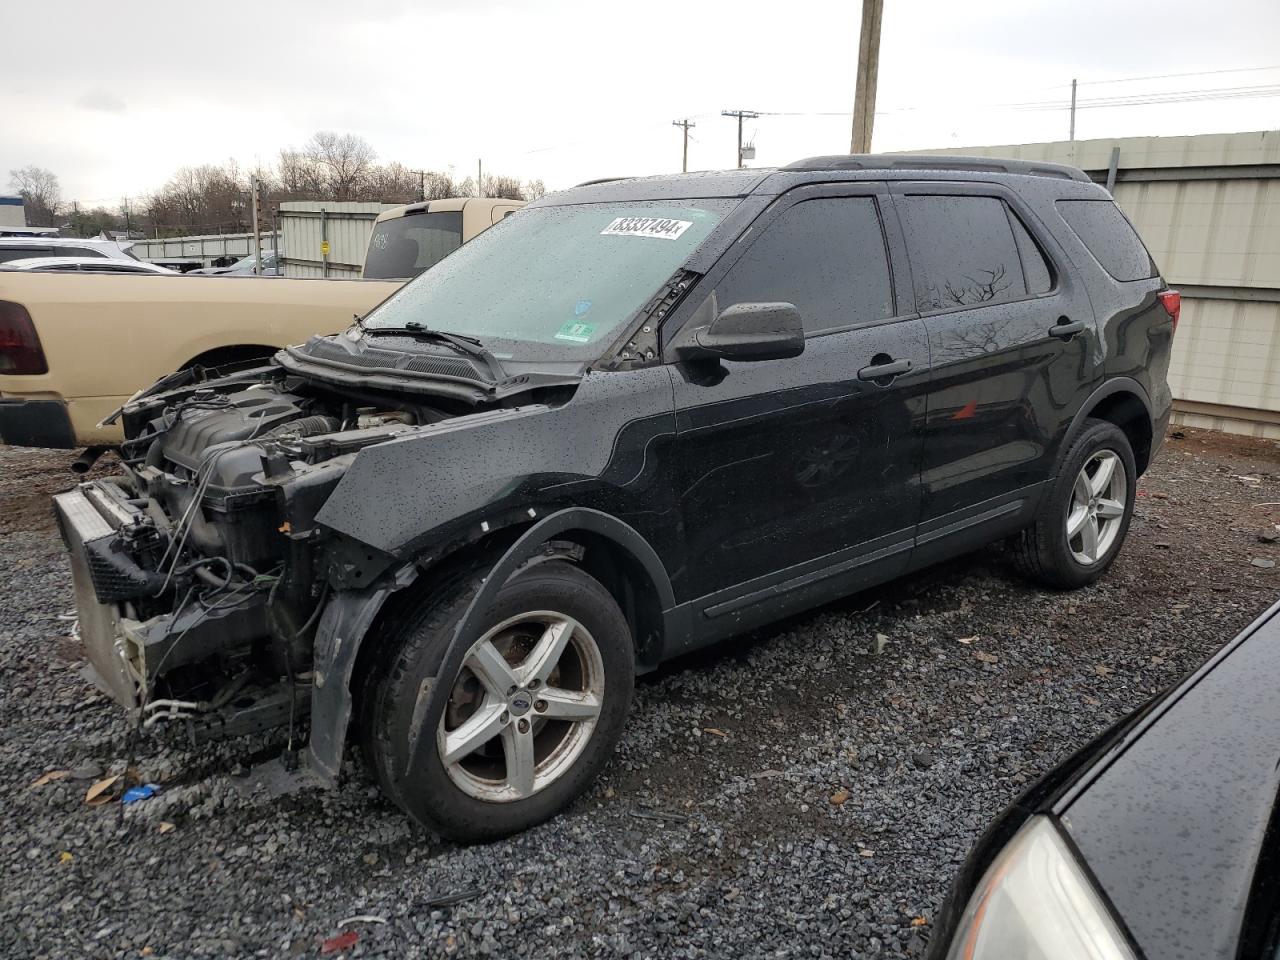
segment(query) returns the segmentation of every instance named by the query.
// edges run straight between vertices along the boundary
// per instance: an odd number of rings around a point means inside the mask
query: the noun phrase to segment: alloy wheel
[[[1068,548],[1076,561],[1085,566],[1091,566],[1106,556],[1120,534],[1124,519],[1127,496],[1127,479],[1125,469],[1118,454],[1108,448],[1096,452],[1085,461],[1075,479],[1065,521]]]
[[[468,651],[438,729],[439,754],[452,783],[474,798],[494,802],[520,801],[542,790],[568,771],[581,755],[591,737],[602,707],[605,685],[603,661],[597,643],[584,626],[561,612],[536,611],[509,618],[486,632]]]

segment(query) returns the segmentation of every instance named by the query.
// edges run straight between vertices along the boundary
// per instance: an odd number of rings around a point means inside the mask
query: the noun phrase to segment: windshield
[[[691,255],[735,202],[724,199],[591,204],[526,209],[504,219],[393,295],[366,318],[366,328],[398,328],[414,322],[435,330],[477,337],[499,357],[525,359],[592,359]]]

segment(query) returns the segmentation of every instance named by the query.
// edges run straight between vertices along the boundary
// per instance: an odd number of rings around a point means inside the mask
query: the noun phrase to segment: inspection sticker
[[[595,325],[577,322],[566,322],[553,337],[578,343],[588,343],[595,329]]]
[[[674,240],[678,238],[692,225],[692,221],[665,218],[643,217],[619,217],[614,220],[602,231],[600,235],[629,236],[639,236]]]

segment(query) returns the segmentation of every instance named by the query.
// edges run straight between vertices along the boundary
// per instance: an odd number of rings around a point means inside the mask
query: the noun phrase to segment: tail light
[[[1181,296],[1179,291],[1173,290],[1165,290],[1158,294],[1159,299],[1162,305],[1172,320],[1173,332],[1176,333],[1177,328],[1180,316]]]
[[[47,361],[30,315],[24,306],[14,302],[0,300],[0,375],[29,375],[48,373]]]

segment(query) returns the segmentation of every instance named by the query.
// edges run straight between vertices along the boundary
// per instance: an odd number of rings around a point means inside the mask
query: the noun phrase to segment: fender
[[[315,644],[315,679],[312,696],[309,754],[312,769],[333,786],[338,780],[353,703],[350,684],[363,640],[388,597],[416,581],[419,571],[415,564],[406,564],[390,577],[365,590],[343,590],[329,601],[318,625]],[[664,634],[673,629],[672,612],[676,605],[672,585],[660,558],[644,538],[626,523],[598,510],[571,507],[550,514],[527,529],[493,566],[454,631],[438,674],[423,687],[428,696],[415,707],[414,763],[418,730],[435,728],[448,697],[433,694],[449,687],[438,681],[457,673],[468,646],[461,642],[507,580],[549,540],[570,530],[583,530],[605,537],[626,551],[642,566],[655,588],[664,618]]]
[[[569,508],[549,515],[526,531],[495,564],[459,621],[447,648],[437,675],[423,684],[414,710],[406,768],[414,768],[425,760],[424,752],[432,741],[429,731],[435,730],[443,714],[451,685],[449,681],[459,672],[475,631],[474,626],[500,590],[521,565],[538,553],[544,543],[560,534],[573,530],[584,530],[604,536],[630,552],[644,568],[656,588],[663,613],[664,633],[669,636],[677,627],[674,616],[675,598],[669,578],[655,551],[633,528],[611,516],[596,510],[584,508]]]
[[[405,562],[438,545],[446,528],[489,520],[496,512],[570,503],[615,514],[643,514],[655,500],[668,503],[670,458],[661,451],[675,440],[675,420],[670,368],[655,366],[620,372],[586,374],[570,400],[558,406],[539,404],[486,411],[413,429],[397,438],[361,449],[317,514],[317,524],[367,546],[379,555]]]
[[[1107,380],[1096,388],[1083,403],[1073,418],[1060,443],[1055,459],[1052,477],[1057,477],[1062,460],[1070,446],[1071,441],[1083,427],[1085,421],[1098,404],[1109,396],[1122,392],[1132,393],[1139,398],[1145,409],[1154,434],[1155,420],[1150,399],[1144,387],[1135,379],[1128,377],[1115,377]]]
[[[389,578],[369,589],[343,591],[335,595],[327,604],[317,628],[314,649],[314,682],[312,694],[309,752],[311,769],[317,773],[331,786],[336,784],[341,766],[346,736],[352,709],[351,680],[362,641],[384,603],[391,595],[414,581],[418,572],[414,565],[405,565]]]

